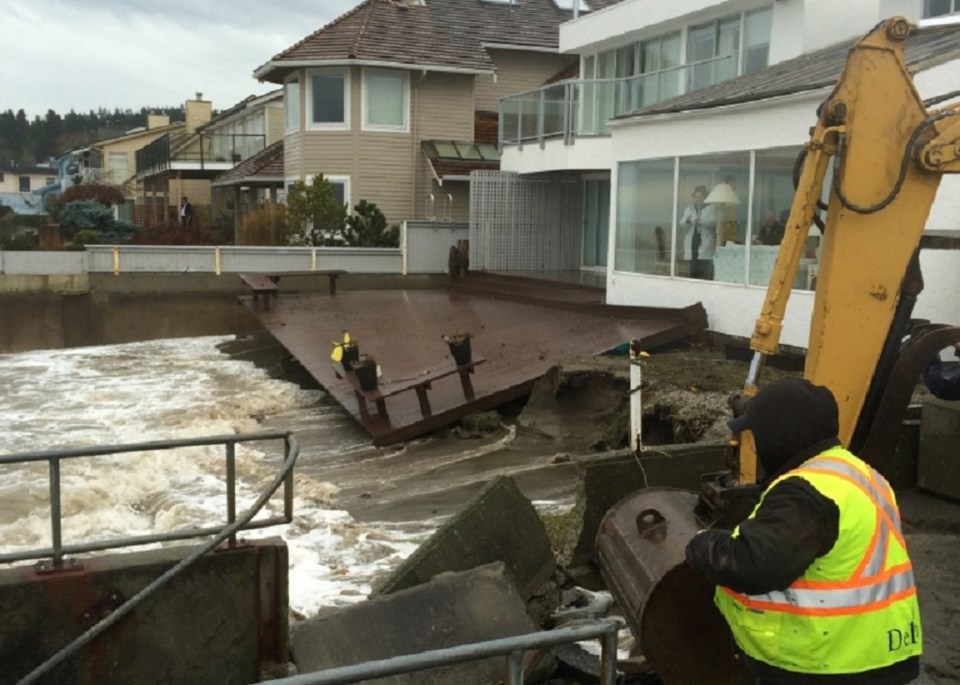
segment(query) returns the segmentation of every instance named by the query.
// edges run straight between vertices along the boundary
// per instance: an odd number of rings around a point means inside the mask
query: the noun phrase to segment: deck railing
[[[139,181],[175,168],[180,164],[199,169],[225,170],[237,164],[264,149],[266,142],[266,136],[262,134],[224,134],[199,133],[172,137],[168,134],[161,136],[136,152],[136,176]]]
[[[576,137],[607,134],[610,119],[737,76],[735,57],[727,55],[650,73],[621,78],[591,79],[562,81],[501,99],[499,121],[500,145],[516,145],[548,139],[562,138],[565,144],[572,144]]]
[[[299,445],[291,433],[268,431],[256,433],[155,441],[115,445],[105,445],[0,455],[0,466],[10,466],[42,462],[47,462],[50,506],[51,547],[0,554],[0,563],[5,563],[51,557],[51,561],[40,563],[40,570],[52,570],[63,567],[65,555],[219,535],[225,535],[233,545],[236,541],[236,528],[253,529],[289,523],[293,520],[293,466],[299,454]],[[196,527],[168,532],[91,541],[73,544],[64,544],[62,539],[61,466],[64,460],[110,455],[128,454],[209,445],[224,445],[226,492],[226,521],[219,525]],[[236,447],[240,442],[282,440],[284,444],[284,464],[279,477],[251,510],[241,518],[239,527],[236,509],[236,473],[235,469]],[[252,520],[282,482],[284,509],[281,515]]]

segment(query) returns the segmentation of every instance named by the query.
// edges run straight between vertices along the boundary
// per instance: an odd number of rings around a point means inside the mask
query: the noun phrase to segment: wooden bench
[[[476,367],[486,360],[482,357],[475,356],[470,364],[460,366],[449,364],[427,372],[415,378],[383,385],[374,390],[367,391],[361,389],[354,373],[345,371],[340,364],[333,365],[336,376],[347,380],[352,386],[359,405],[361,416],[365,419],[369,417],[367,403],[372,402],[377,406],[377,415],[385,420],[388,416],[385,399],[413,389],[417,396],[421,415],[425,418],[432,416],[432,409],[427,392],[431,388],[434,381],[456,374],[459,376],[464,395],[467,400],[474,400],[475,394],[470,377]]]
[[[332,296],[336,294],[336,282],[338,277],[347,273],[347,270],[335,269],[329,270],[295,271],[266,274],[273,280],[275,284],[280,282],[282,277],[293,276],[326,276],[329,280],[329,292]]]
[[[244,283],[252,289],[253,293],[253,297],[255,305],[263,298],[264,305],[264,309],[270,310],[270,297],[277,294],[279,290],[277,283],[266,274],[258,273],[240,273],[239,276]]]

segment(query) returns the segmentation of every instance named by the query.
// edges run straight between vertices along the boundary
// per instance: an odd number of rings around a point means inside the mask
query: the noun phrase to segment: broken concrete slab
[[[553,575],[556,569],[554,555],[543,523],[532,504],[521,492],[512,478],[498,477],[486,485],[473,501],[450,519],[376,587],[373,596],[385,595],[423,584],[441,572],[462,571],[499,561],[504,563],[524,600],[530,599]]]
[[[342,666],[534,632],[536,628],[527,614],[524,602],[518,593],[505,564],[495,563],[465,572],[440,574],[431,581],[359,604],[321,614],[297,626],[292,632],[291,647],[293,658],[301,674]],[[483,685],[503,682],[504,658],[490,658],[437,669],[368,681],[385,685],[458,685],[465,683]]]

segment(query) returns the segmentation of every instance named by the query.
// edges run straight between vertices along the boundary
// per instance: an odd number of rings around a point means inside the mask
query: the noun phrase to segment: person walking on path
[[[760,685],[900,685],[918,678],[922,641],[921,624],[913,573],[894,493],[882,475],[840,445],[838,407],[830,389],[793,376],[766,385],[744,405],[743,413],[728,423],[734,432],[753,431],[764,490],[754,511],[734,531],[706,530],[695,535],[686,548],[686,561],[717,585],[714,600]]]

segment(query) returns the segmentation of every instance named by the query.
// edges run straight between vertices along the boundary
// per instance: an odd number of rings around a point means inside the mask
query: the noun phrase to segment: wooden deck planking
[[[241,299],[271,333],[336,400],[370,433],[375,444],[386,445],[413,438],[451,423],[474,411],[489,409],[527,394],[535,381],[554,366],[572,357],[599,354],[633,338],[653,344],[676,340],[704,326],[678,314],[678,310],[658,310],[659,318],[625,318],[601,314],[605,309],[597,304],[595,313],[559,309],[446,290],[345,291],[333,297],[320,294],[284,294],[275,299],[270,311],[256,306],[249,297]],[[467,400],[456,374],[435,381],[428,393],[433,415],[423,418],[415,391],[409,391],[387,398],[388,419],[362,415],[350,381],[338,377],[329,357],[335,341],[340,341],[345,329],[358,344],[361,352],[374,355],[382,369],[381,386],[408,381],[453,363],[442,335],[465,329],[473,333],[472,352],[486,359],[472,376],[475,399]]]

